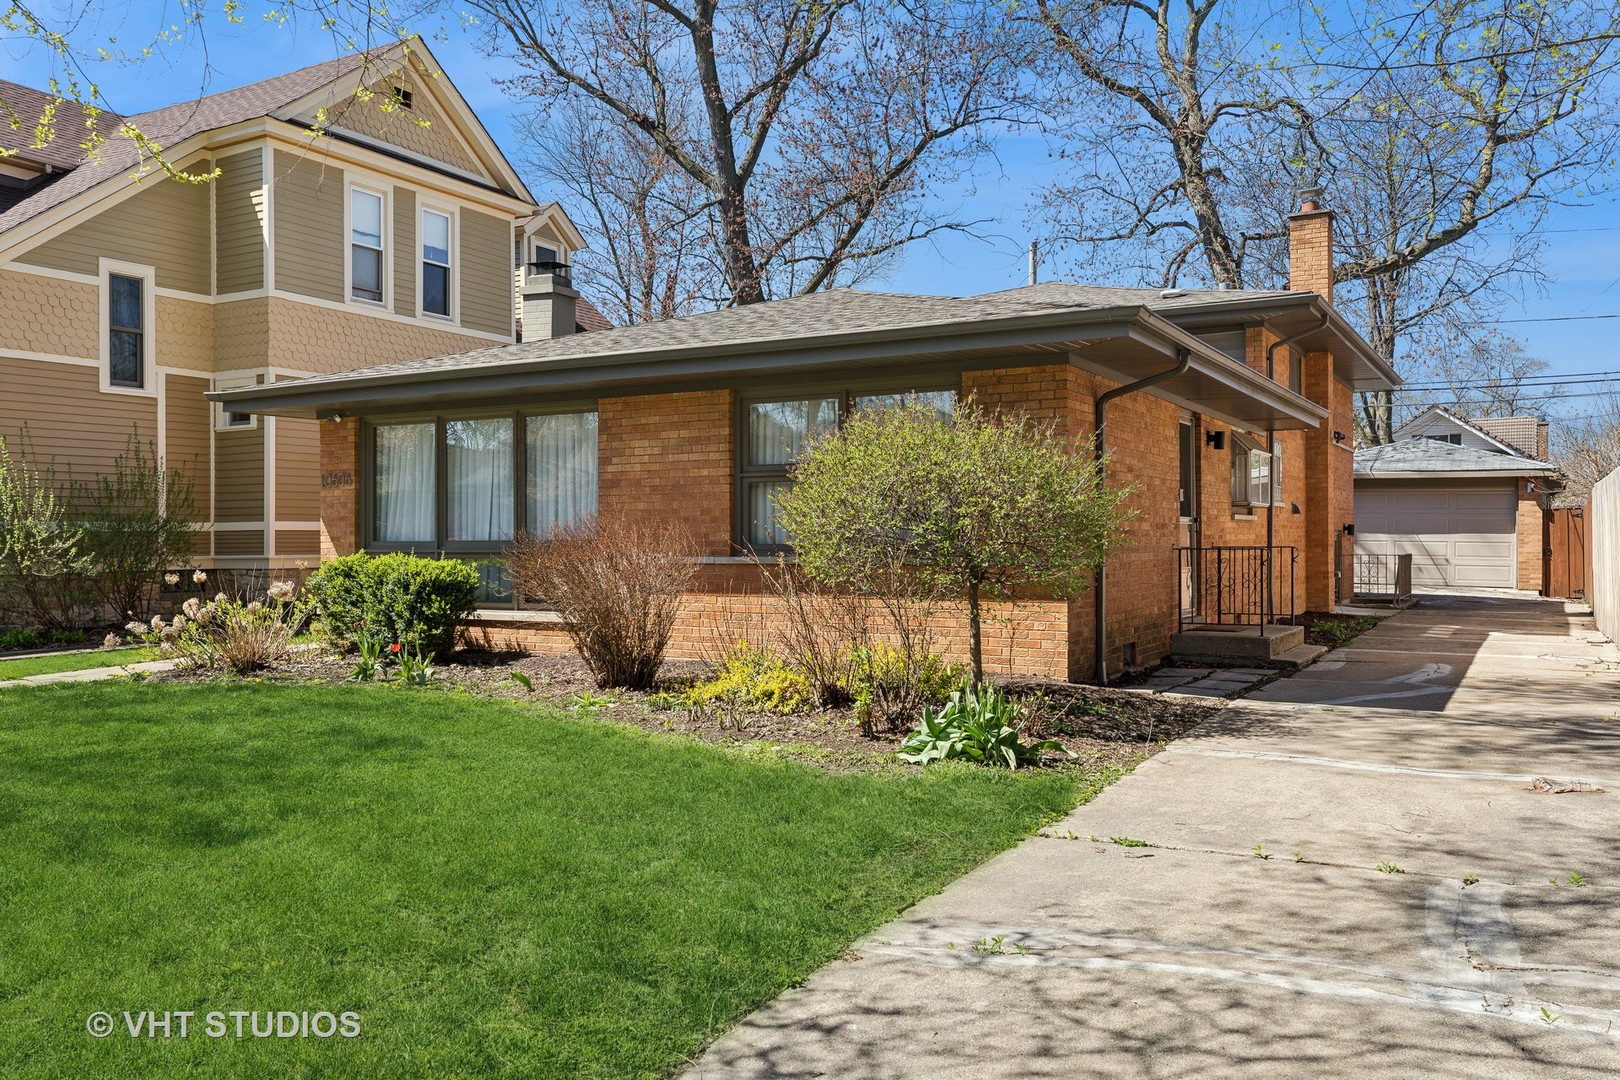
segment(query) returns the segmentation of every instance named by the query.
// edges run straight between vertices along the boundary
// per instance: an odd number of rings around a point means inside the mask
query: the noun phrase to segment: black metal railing
[[[565,284],[569,283],[571,275],[571,269],[569,264],[556,261],[536,261],[527,264],[530,276],[551,275],[557,278],[560,282]]]
[[[1373,600],[1399,604],[1410,598],[1412,591],[1412,554],[1374,554],[1356,553],[1353,557],[1353,595],[1356,600]]]
[[[1297,548],[1278,546],[1177,547],[1178,582],[1182,594],[1180,628],[1216,625],[1257,626],[1292,619],[1295,608],[1295,580],[1298,557]]]

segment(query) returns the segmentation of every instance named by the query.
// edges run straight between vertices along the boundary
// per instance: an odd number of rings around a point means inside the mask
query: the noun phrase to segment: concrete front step
[[[1304,627],[1270,624],[1263,626],[1251,626],[1235,628],[1196,628],[1172,635],[1171,656],[1177,660],[1220,662],[1266,663],[1304,644]]]
[[[1330,650],[1326,646],[1306,644],[1300,644],[1270,659],[1267,665],[1291,671],[1301,669],[1311,664]]]

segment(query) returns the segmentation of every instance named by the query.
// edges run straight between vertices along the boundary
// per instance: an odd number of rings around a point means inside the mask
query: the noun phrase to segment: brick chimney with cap
[[[1322,188],[1311,187],[1301,190],[1301,208],[1289,217],[1289,243],[1290,291],[1315,291],[1331,304],[1333,299],[1333,212],[1322,205]]]
[[[520,341],[533,341],[570,335],[575,333],[579,292],[573,288],[567,268],[554,264],[533,264],[526,268],[521,291],[520,326]]]

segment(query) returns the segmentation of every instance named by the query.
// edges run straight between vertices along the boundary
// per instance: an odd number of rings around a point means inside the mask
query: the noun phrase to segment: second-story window
[[[449,318],[451,312],[451,219],[449,215],[425,209],[422,215],[422,240],[421,263],[422,311]]]
[[[108,278],[108,381],[112,386],[142,388],[145,382],[144,282],[139,278],[111,273]]]
[[[351,191],[351,294],[354,298],[377,302],[383,302],[383,221],[384,201],[382,195],[354,187]]]

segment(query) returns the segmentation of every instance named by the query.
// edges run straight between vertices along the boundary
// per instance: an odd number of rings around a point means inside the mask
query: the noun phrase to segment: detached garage
[[[1416,586],[1541,589],[1546,496],[1552,489],[1553,466],[1521,456],[1419,437],[1355,452],[1355,551],[1359,554],[1412,554],[1412,583]]]

